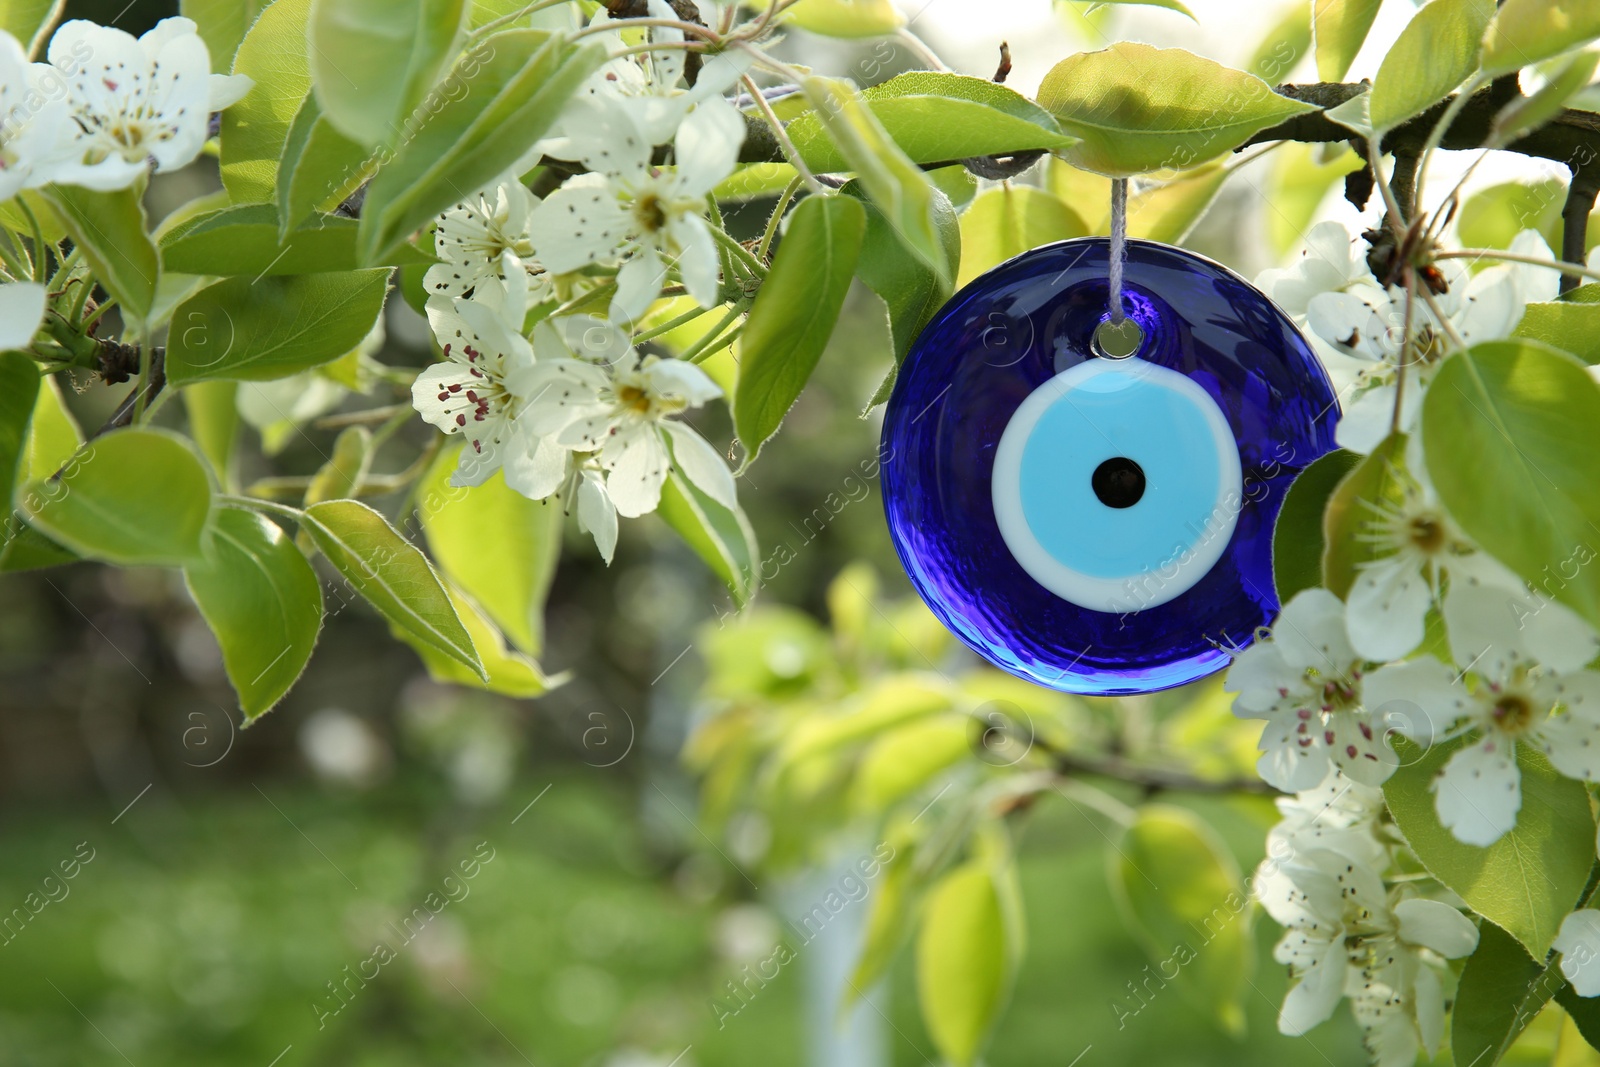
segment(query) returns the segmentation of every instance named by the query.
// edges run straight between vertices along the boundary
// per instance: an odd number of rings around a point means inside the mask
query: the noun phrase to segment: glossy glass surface
[[[1264,295],[1225,268],[1188,252],[1147,242],[1129,241],[1123,307],[1146,334],[1137,358],[1178,373],[1205,392],[1233,434],[1242,481],[1233,493],[1218,490],[1217,513],[1232,529],[1218,560],[1182,592],[1172,593],[1185,546],[1136,552],[1128,526],[1156,482],[1115,517],[1090,486],[1075,486],[1079,467],[1089,479],[1110,455],[1070,453],[1055,472],[1025,449],[1022,497],[1051,556],[1095,561],[1101,571],[1121,560],[1119,610],[1096,610],[1053,593],[1023,569],[999,530],[994,505],[995,462],[1001,438],[1026,399],[1061,373],[1092,359],[1091,334],[1107,316],[1107,240],[1095,237],[1038,248],[1002,265],[960,291],[927,326],[908,355],[888,405],[883,432],[883,490],[890,532],[913,584],[939,618],[966,643],[1001,668],[1042,685],[1087,695],[1145,692],[1193,681],[1227,665],[1228,649],[1243,647],[1278,611],[1271,566],[1272,529],[1284,494],[1299,470],[1332,448],[1338,409],[1325,373],[1297,329]],[[1165,483],[1193,471],[1189,495],[1206,486],[1211,457],[1170,455],[1185,448],[1162,412],[1141,405],[1172,401],[1160,390],[1126,389],[1129,404],[1116,418],[1144,451],[1134,458],[1145,476],[1162,470]],[[1058,508],[1037,485],[1040,477],[1064,477]],[[1101,548],[1088,542],[1120,527],[1126,544]],[[1160,509],[1144,512],[1162,522]]]

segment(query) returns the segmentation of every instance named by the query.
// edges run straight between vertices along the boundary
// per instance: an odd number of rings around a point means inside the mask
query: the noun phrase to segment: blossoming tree
[[[691,744],[690,761],[707,775],[707,811],[807,805],[798,840],[869,822],[893,841],[856,978],[870,983],[914,928],[923,1013],[943,1055],[962,1064],[978,1058],[1024,947],[1010,841],[1016,816],[1041,794],[1121,778],[1146,790],[1280,792],[1266,862],[1236,895],[1213,834],[1184,811],[1098,799],[1120,825],[1115,856],[1168,870],[1184,892],[1146,894],[1116,861],[1131,919],[1162,962],[1198,968],[1191,992],[1236,1027],[1248,921],[1184,955],[1160,939],[1250,895],[1284,931],[1274,953],[1294,978],[1278,1023],[1302,1035],[1348,1002],[1377,1064],[1405,1065],[1450,1043],[1457,1062],[1489,1067],[1552,999],[1600,1046],[1600,877],[1590,785],[1600,769],[1600,576],[1600,388],[1584,366],[1600,357],[1600,263],[1584,264],[1600,169],[1594,78],[1600,7],[1585,0],[1433,0],[1419,8],[1370,83],[1342,84],[1380,0],[1315,0],[1271,35],[1250,72],[1131,42],[1062,59],[1033,101],[992,79],[947,71],[879,0],[537,0],[241,0],[200,4],[140,37],[12,4],[0,43],[0,488],[9,498],[0,571],[80,561],[178,568],[217,639],[247,722],[275,706],[312,656],[325,611],[318,565],[367,602],[439,679],[530,697],[553,685],[538,664],[541,607],[569,515],[610,562],[623,520],[659,515],[745,606],[760,586],[760,554],[739,501],[739,477],[775,435],[824,351],[853,278],[880,297],[889,323],[881,402],[914,335],[958,283],[1041,241],[1103,232],[1109,176],[1134,177],[1133,235],[1179,242],[1254,146],[1328,145],[1329,164],[1306,164],[1318,192],[1342,175],[1373,229],[1311,228],[1299,261],[1258,281],[1305,328],[1341,389],[1340,449],[1301,474],[1278,521],[1275,565],[1283,613],[1228,671],[1235,715],[1261,721],[1259,781],[1222,780],[1181,749],[1128,754],[1076,720],[1083,708],[982,672],[930,680],[872,626],[855,584],[832,595],[837,641],[863,659],[806,698],[734,686]],[[1464,245],[1463,189],[1427,186],[1440,150],[1516,153],[1565,165],[1561,218],[1537,209],[1493,248]],[[901,37],[930,67],[867,88],[785,63],[777,43],[793,28],[841,38]],[[316,475],[241,482],[235,452],[243,418],[271,445],[342,403],[341,431]],[[427,318],[438,359],[422,370],[378,363],[385,303],[398,299]],[[215,155],[223,188],[152,219],[144,207],[148,182]],[[84,435],[61,402],[73,375],[134,384],[107,424]],[[423,459],[397,474],[375,473],[385,445],[416,416],[439,430]],[[766,224],[747,241],[729,235],[724,206],[760,202]],[[728,407],[734,442],[708,442],[690,420],[709,404]],[[1273,85],[1308,48],[1323,82]],[[1221,896],[1194,914],[1178,898],[1209,877]],[[1037,713],[1025,745],[995,702]],[[991,742],[1016,746],[1014,759],[983,759]],[[983,725],[976,760],[963,731]]]

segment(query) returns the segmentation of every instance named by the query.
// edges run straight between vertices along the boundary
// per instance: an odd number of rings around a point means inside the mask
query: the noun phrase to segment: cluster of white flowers
[[[427,271],[428,319],[446,359],[423,372],[413,387],[413,403],[426,421],[467,441],[452,484],[472,487],[502,470],[508,486],[534,500],[556,498],[575,509],[608,563],[613,555],[620,517],[636,517],[657,509],[669,471],[675,468],[700,492],[730,509],[736,505],[733,477],[717,450],[678,417],[722,394],[699,366],[637,352],[628,331],[654,304],[673,271],[688,294],[705,307],[715,306],[720,296],[719,257],[707,216],[709,192],[733,171],[745,129],[744,119],[723,94],[744,71],[731,56],[712,57],[700,70],[694,87],[684,87],[680,31],[658,27],[643,31],[669,50],[617,55],[594,74],[524,163],[547,157],[585,166],[542,202],[518,179],[524,164],[439,216],[434,244],[441,262]],[[538,320],[530,339],[523,330],[529,311],[597,289],[614,274],[609,316],[569,315]],[[663,0],[651,0],[652,17],[676,18]],[[615,32],[599,34],[623,52],[623,22]],[[660,146],[670,146],[672,166],[655,164]],[[602,10],[593,25],[611,22]]]
[[[1273,954],[1299,980],[1286,997],[1279,1016],[1280,1032],[1300,1036],[1330,1017],[1341,999],[1347,998],[1377,1067],[1411,1067],[1421,1049],[1434,1056],[1444,1032],[1448,960],[1469,955],[1477,945],[1478,930],[1449,892],[1440,888],[1431,897],[1420,892],[1421,883],[1410,879],[1392,887],[1385,882],[1406,847],[1386,824],[1382,791],[1331,771],[1316,785],[1277,802],[1283,819],[1268,835],[1268,856],[1254,876],[1254,893],[1270,916],[1286,929]]]
[[[1355,237],[1338,221],[1320,223],[1307,234],[1305,253],[1292,267],[1263,271],[1256,282],[1285,312],[1310,331],[1313,344],[1339,388],[1343,411],[1336,435],[1341,447],[1366,455],[1390,432],[1397,397],[1401,404],[1399,430],[1409,433],[1415,426],[1422,399],[1446,351],[1451,332],[1468,344],[1510,336],[1522,319],[1527,303],[1557,299],[1560,274],[1554,269],[1516,263],[1493,266],[1473,275],[1461,259],[1439,262],[1430,303],[1420,298],[1411,302],[1412,350],[1405,352],[1408,298],[1403,288],[1382,286],[1366,264],[1365,241]],[[1513,254],[1556,260],[1541,234],[1525,229],[1511,244]],[[1402,361],[1407,362],[1404,392],[1398,388]]]
[[[24,47],[10,34],[0,29],[0,200],[8,200],[24,190],[60,183],[107,191],[129,187],[151,170],[172,171],[193,162],[207,141],[210,116],[239,100],[254,85],[249,77],[212,74],[208,50],[190,18],[167,18],[141,37],[83,20],[66,21],[52,36],[45,63],[30,63]],[[27,280],[0,282],[0,349],[28,347],[45,314],[45,288]]]
[[[1313,228],[1304,257],[1288,269],[1265,272],[1257,281],[1303,327],[1340,388],[1343,411],[1336,438],[1344,449],[1370,454],[1398,423],[1405,447],[1385,460],[1395,492],[1365,506],[1358,535],[1366,550],[1344,602],[1326,589],[1306,589],[1287,603],[1271,632],[1237,655],[1226,682],[1239,717],[1265,719],[1259,768],[1264,780],[1296,797],[1278,802],[1285,819],[1269,836],[1269,859],[1256,874],[1255,890],[1266,911],[1287,929],[1276,953],[1298,979],[1281,1010],[1280,1029],[1298,1035],[1326,1019],[1346,996],[1377,1064],[1411,1064],[1420,1048],[1434,1055],[1442,1033],[1448,960],[1473,951],[1477,932],[1447,891],[1423,898],[1412,879],[1385,884],[1406,845],[1386,823],[1381,786],[1400,764],[1392,739],[1456,746],[1432,783],[1436,814],[1459,842],[1487,848],[1515,828],[1522,801],[1518,745],[1542,752],[1559,774],[1588,783],[1600,775],[1600,673],[1586,669],[1600,653],[1600,636],[1576,614],[1544,596],[1476,546],[1446,511],[1427,474],[1418,422],[1422,397],[1451,347],[1511,336],[1530,302],[1556,300],[1559,274],[1554,268],[1509,263],[1472,274],[1457,260],[1442,261],[1426,299],[1409,300],[1404,290],[1379,286],[1351,234],[1337,222]],[[1563,970],[1581,996],[1600,996],[1600,909],[1569,914],[1555,943]],[[1541,235],[1526,230],[1511,244],[1513,254],[1555,260]],[[1430,617],[1444,632],[1425,649]]]

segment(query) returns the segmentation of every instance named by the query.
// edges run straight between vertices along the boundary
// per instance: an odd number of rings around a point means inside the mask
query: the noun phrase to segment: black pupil
[[[1146,485],[1144,472],[1137,463],[1127,457],[1114,457],[1103,462],[1094,471],[1091,482],[1094,493],[1101,502],[1109,507],[1121,509],[1133,506],[1142,498]]]

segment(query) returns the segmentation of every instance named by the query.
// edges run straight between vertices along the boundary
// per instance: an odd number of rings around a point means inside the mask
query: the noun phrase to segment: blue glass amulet
[[[1132,357],[1101,355],[1093,337],[1108,313],[1108,240],[1091,238],[1038,247],[966,285],[928,324],[910,350],[889,401],[883,431],[883,490],[890,534],[915,588],[945,625],[993,664],[1038,684],[1073,693],[1107,695],[1146,692],[1194,681],[1223,667],[1278,611],[1272,568],[1272,530],[1285,493],[1299,471],[1332,448],[1338,403],[1321,364],[1291,321],[1260,292],[1221,265],[1182,250],[1143,241],[1127,242],[1123,308],[1144,334]]]

